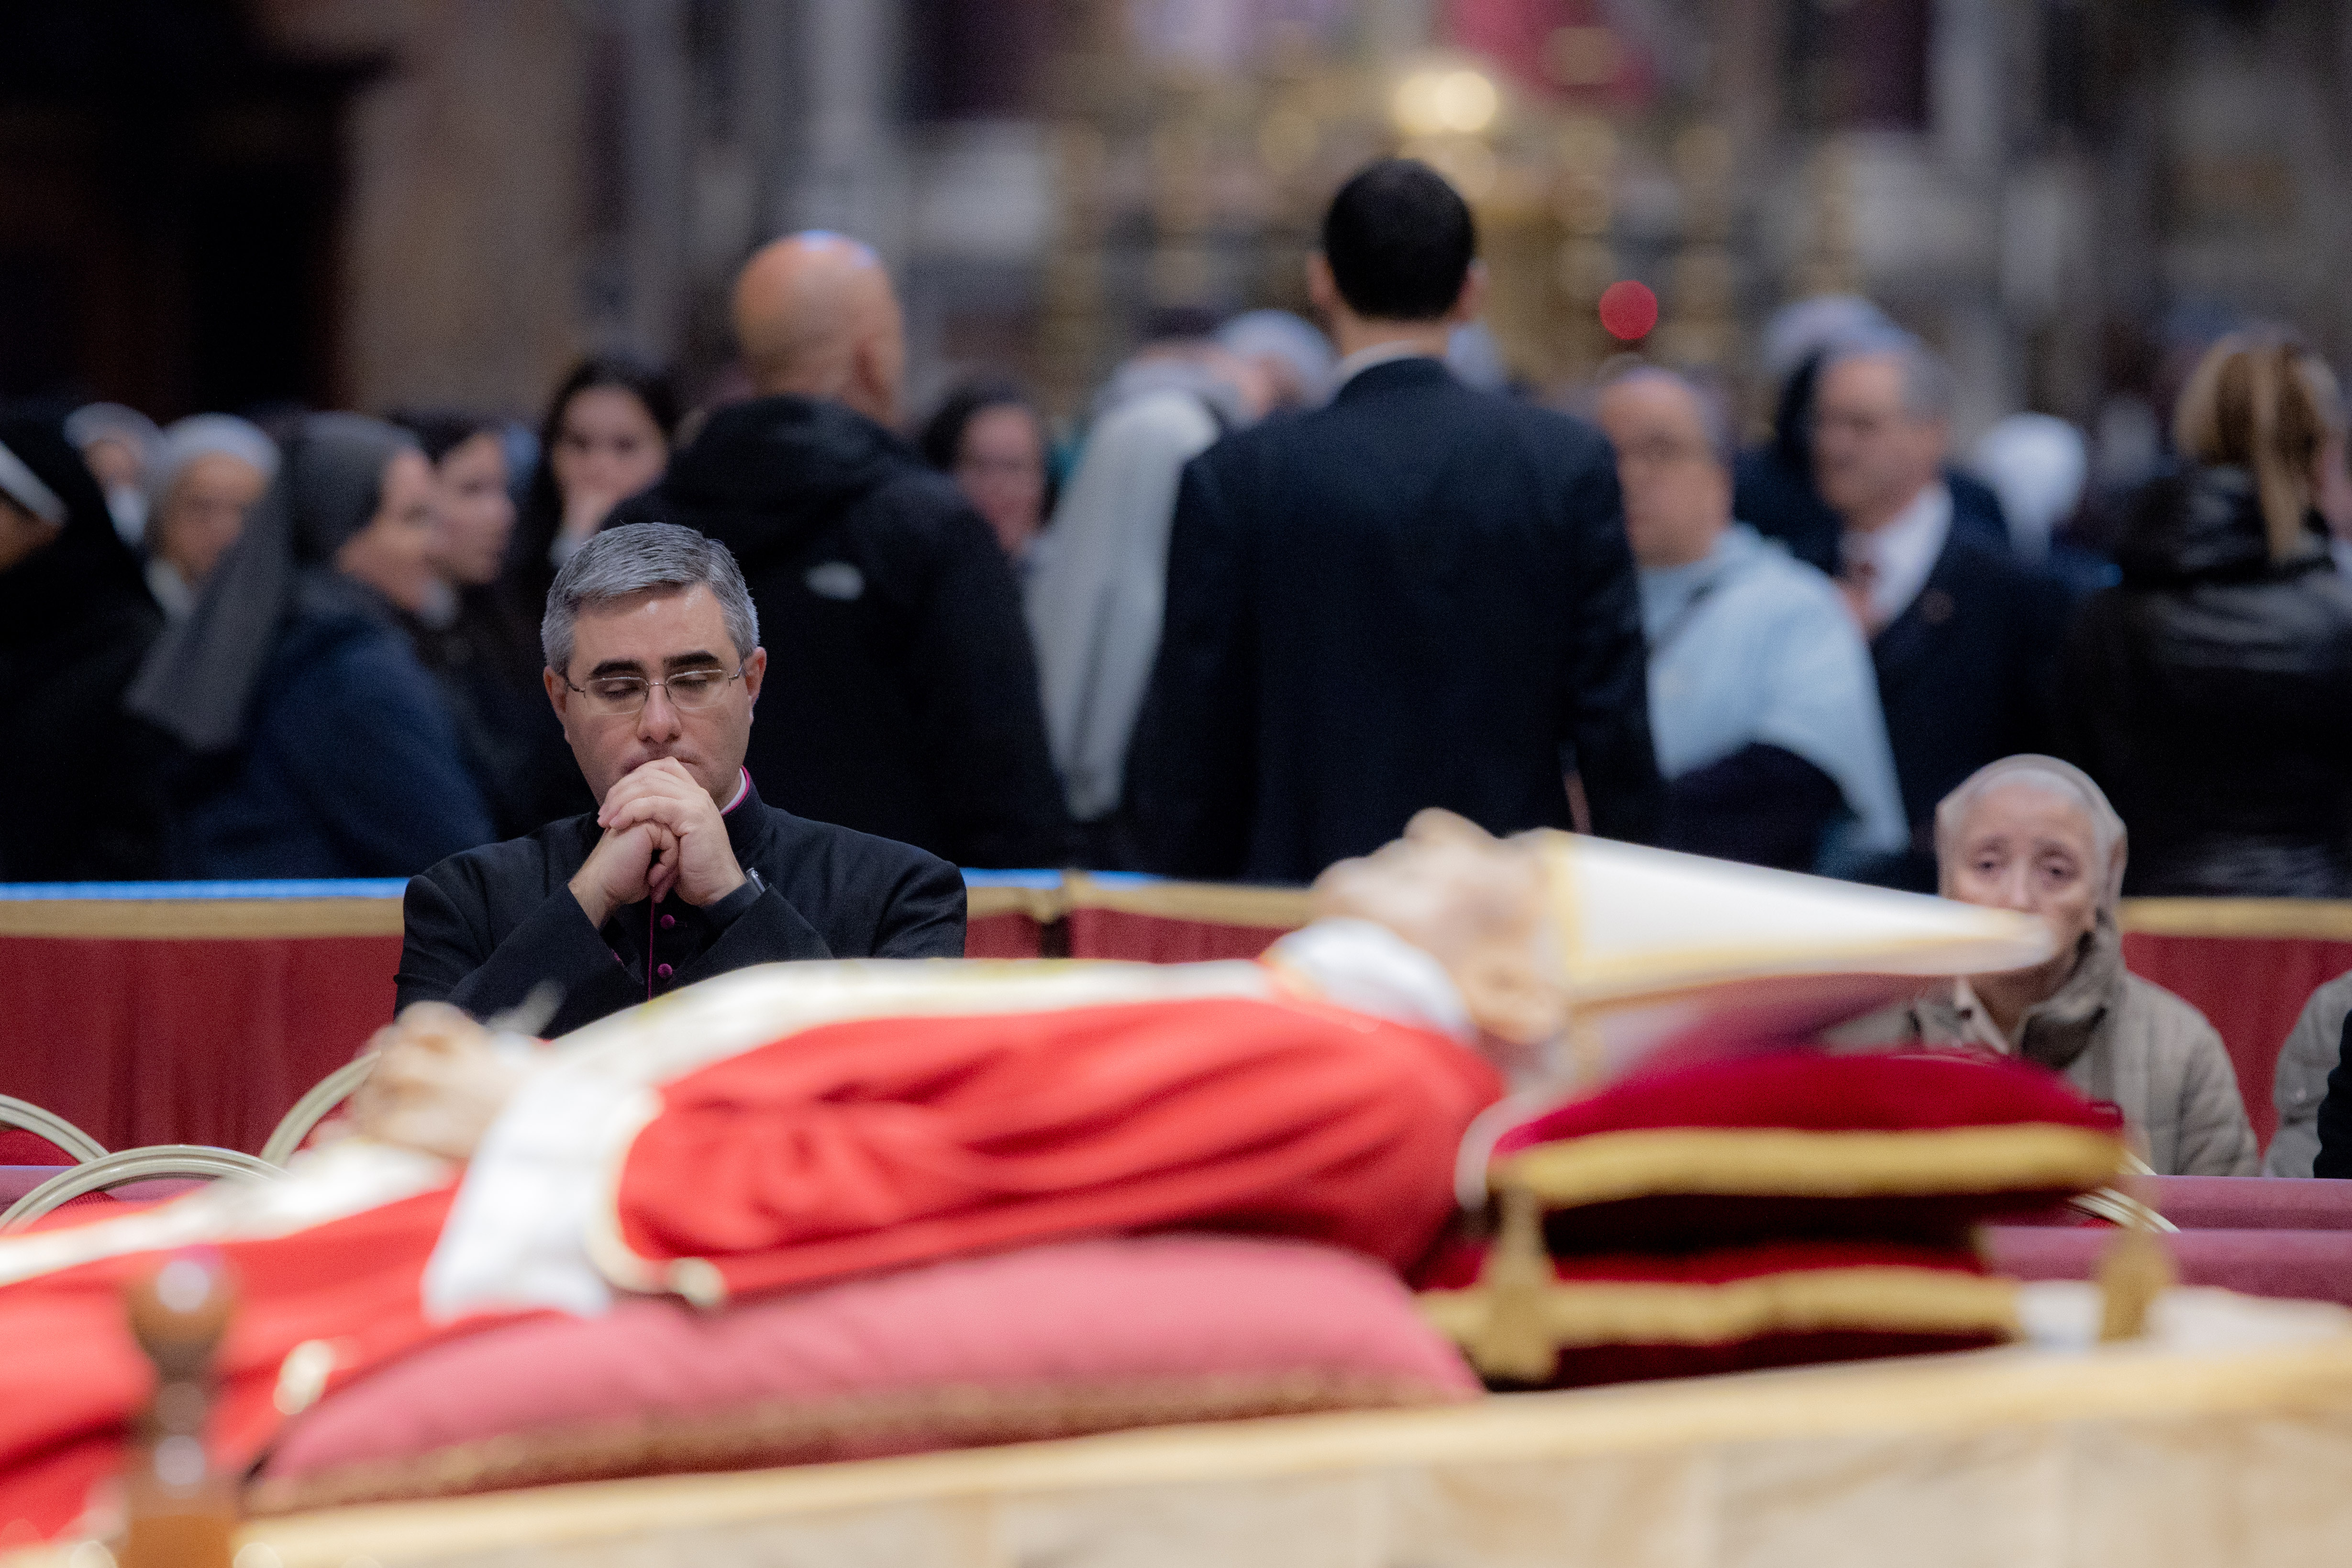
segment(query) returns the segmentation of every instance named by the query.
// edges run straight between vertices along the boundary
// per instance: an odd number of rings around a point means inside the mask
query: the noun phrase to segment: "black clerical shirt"
[[[404,905],[404,947],[397,982],[398,1004],[444,999],[481,1018],[516,1005],[543,981],[558,989],[558,1012],[541,1031],[551,1037],[682,985],[751,964],[796,959],[961,956],[964,934],[965,890],[956,868],[914,847],[798,817],[764,805],[748,785],[724,819],[745,886],[699,909],[673,894],[657,907],[646,900],[615,910],[600,930],[592,926],[568,885],[602,837],[593,814],[562,819],[523,837],[460,852],[410,880]]]

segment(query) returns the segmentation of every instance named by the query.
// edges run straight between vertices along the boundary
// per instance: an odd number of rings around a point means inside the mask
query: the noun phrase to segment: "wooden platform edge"
[[[1462,1407],[1295,1417],[1152,1429],[941,1454],[737,1473],[584,1483],[436,1501],[347,1508],[250,1522],[242,1539],[268,1545],[285,1568],[341,1568],[356,1553],[383,1563],[637,1537],[688,1519],[702,1526],[817,1515],[877,1506],[1440,1465],[1564,1460],[1700,1446],[1866,1433],[1969,1434],[2014,1426],[2284,1411],[2352,1412],[2352,1339],[2287,1349],[2198,1356],[2121,1348],[2064,1358],[2013,1350],[1747,1374],[1561,1394],[1495,1396]]]

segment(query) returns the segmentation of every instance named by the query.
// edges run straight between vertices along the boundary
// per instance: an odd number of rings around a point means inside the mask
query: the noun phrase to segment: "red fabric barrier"
[[[204,1143],[258,1152],[276,1123],[310,1087],[350,1058],[391,1016],[401,940],[396,936],[172,940],[14,937],[0,941],[0,995],[7,998],[5,1055],[0,1057],[0,1090],[51,1110],[113,1150],[168,1142]]]
[[[1033,959],[1041,956],[1040,931],[1037,922],[1023,913],[996,913],[968,919],[965,957],[979,959]]]
[[[2352,1182],[2299,1178],[2170,1176],[2140,1179],[2145,1191],[2140,1194],[2166,1218],[2185,1230],[2282,1230],[2352,1231]]]
[[[2230,1051],[2257,1140],[2266,1145],[2277,1124],[2272,1092],[2277,1054],[2311,993],[2322,983],[2352,969],[2352,942],[2303,937],[2190,935],[2126,932],[2123,944],[2130,971],[2188,999],[2216,1026]]]
[[[1213,923],[1098,908],[1075,908],[1067,915],[1071,957],[1170,963],[1255,958],[1286,932],[1286,928]]]
[[[2352,1234],[2344,1231],[2236,1230],[2187,1230],[2163,1238],[2177,1263],[2183,1284],[2220,1287],[2250,1295],[2329,1301],[2352,1306]],[[2091,1279],[2116,1233],[2110,1229],[1991,1227],[1982,1233],[1986,1255],[1995,1272],[2023,1279]]]
[[[2181,1230],[2280,1230],[2352,1231],[2352,1182],[2299,1178],[2174,1176],[2137,1177],[2131,1190]],[[2003,1226],[2110,1227],[2109,1222],[2065,1203],[2026,1214],[2001,1216]]]

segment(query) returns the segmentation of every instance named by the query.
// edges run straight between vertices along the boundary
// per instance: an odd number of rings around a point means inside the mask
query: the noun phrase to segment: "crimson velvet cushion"
[[[1489,1172],[1494,1185],[1531,1189],[1546,1212],[1545,1238],[1555,1254],[1636,1247],[1684,1250],[1803,1237],[1960,1241],[1974,1223],[2047,1205],[2115,1179],[2126,1155],[2118,1113],[2084,1100],[2055,1074],[2019,1062],[1940,1052],[1853,1056],[1784,1050],[1636,1076],[1513,1128],[1497,1141]]]
[[[1143,1425],[1440,1403],[1475,1396],[1479,1384],[1388,1271],[1352,1254],[1296,1242],[1171,1235],[1062,1244],[942,1264],[792,1295],[750,1300],[708,1314],[672,1301],[632,1298],[601,1319],[537,1318],[430,1348],[335,1394],[295,1422],[264,1466],[250,1493],[256,1511],[446,1495],[566,1480],[834,1460],[1082,1434]]]
[[[1986,1345],[2015,1332],[2014,1287],[1988,1277],[1971,1241],[1974,1226],[1997,1214],[2042,1207],[2115,1177],[2125,1157],[2119,1118],[2038,1068],[1951,1052],[1849,1057],[1781,1048],[1646,1071],[1528,1121],[1500,1136],[1486,1169],[1500,1229],[1452,1243],[1420,1272],[1424,1310],[1498,1386],[1563,1385]]]

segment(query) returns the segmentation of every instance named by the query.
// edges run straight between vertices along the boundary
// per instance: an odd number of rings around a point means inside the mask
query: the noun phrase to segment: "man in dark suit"
[[[768,661],[743,579],[724,547],[688,529],[655,524],[607,529],[583,544],[555,578],[544,626],[546,689],[600,810],[448,858],[409,882],[397,1003],[443,999],[481,1017],[517,1006],[541,984],[553,986],[559,1004],[542,1026],[551,1036],[704,978],[755,963],[788,959],[961,956],[964,890],[955,868],[906,845],[796,816],[761,803],[743,763]]]
[[[1468,208],[1425,164],[1397,159],[1370,165],[1333,199],[1309,287],[1344,355],[1328,405],[1229,436],[1186,468],[1172,525],[1162,647],[1128,764],[1126,794],[1146,868],[1196,878],[1297,882],[1395,837],[1417,809],[1443,805],[1496,833],[1572,823],[1564,768],[1580,775],[1595,831],[1639,841],[1654,832],[1662,797],[1646,716],[1644,642],[1611,452],[1597,430],[1567,416],[1465,388],[1441,363],[1450,329],[1476,316],[1484,288]]]
[[[2045,749],[2056,654],[2066,616],[2063,590],[1959,525],[1943,470],[1949,443],[1950,377],[1938,359],[1908,334],[1879,332],[1832,348],[1822,362],[1814,425],[1814,467],[1821,491],[1844,524],[1840,544],[1841,586],[1870,644],[1912,843],[1901,862],[1880,868],[1877,879],[1927,891],[1936,885],[1932,815],[1942,797],[1985,763],[2016,752]]]
[[[961,865],[1002,868],[1059,865],[1067,828],[1045,731],[1037,676],[1014,574],[992,531],[954,486],[894,433],[903,353],[899,310],[886,273],[867,247],[836,235],[803,234],[773,242],[749,260],[738,280],[733,315],[746,366],[761,396],[715,412],[655,489],[615,510],[617,521],[685,523],[728,546],[741,565],[776,653],[762,723],[750,743],[752,772],[793,812],[916,845]]]
[[[1813,413],[1822,369],[1833,352],[1851,342],[1898,334],[1899,329],[1874,302],[1855,295],[1821,295],[1791,303],[1776,311],[1763,329],[1762,348],[1765,373],[1779,387],[1772,437],[1739,455],[1735,470],[1734,514],[1766,536],[1781,540],[1796,558],[1834,577],[1841,572],[1842,521],[1816,487],[1813,470]],[[1952,527],[1998,549],[2010,549],[2009,531],[1999,498],[1988,485],[1946,464],[1941,473],[1953,501]]]
[[[1833,575],[1840,570],[1841,519],[1814,487],[1811,468],[1812,393],[1822,363],[1820,355],[1800,367],[1781,398],[1773,438],[1739,455],[1736,469],[1735,511],[1764,534],[1783,541],[1794,557]],[[1996,491],[1977,478],[1947,464],[1941,476],[1953,499],[1953,530],[2000,552],[2011,550],[2006,517]]]

